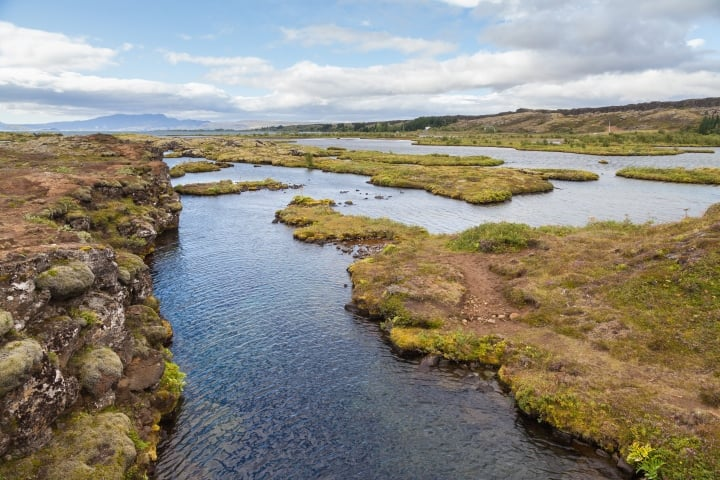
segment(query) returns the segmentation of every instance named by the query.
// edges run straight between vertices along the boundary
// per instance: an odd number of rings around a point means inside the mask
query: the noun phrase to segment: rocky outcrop
[[[100,136],[77,139],[52,139],[60,148],[66,140],[76,149],[81,141],[85,151],[95,148],[116,151],[116,155],[92,165],[93,177],[72,174],[37,192],[24,190],[17,195],[38,195],[40,208],[14,217],[0,216],[0,224],[16,234],[0,247],[0,478],[142,478],[156,457],[155,449],[160,437],[159,419],[174,409],[181,392],[183,377],[167,349],[173,334],[170,324],[160,316],[158,302],[152,295],[152,280],[143,256],[152,250],[158,233],[177,226],[180,207],[177,195],[172,191],[166,166],[161,161],[158,153],[141,144],[120,141],[112,137]],[[24,183],[42,186],[43,169],[23,174],[25,179],[41,179]]]

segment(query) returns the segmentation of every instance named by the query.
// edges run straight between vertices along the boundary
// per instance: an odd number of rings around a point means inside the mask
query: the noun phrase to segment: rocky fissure
[[[104,136],[77,137],[16,135],[0,149],[0,232],[0,420],[0,478],[143,478],[151,469],[160,435],[159,420],[176,407],[183,379],[167,348],[173,335],[169,322],[161,317],[157,300],[152,296],[152,279],[142,257],[152,251],[158,233],[177,227],[180,208],[178,196],[171,188],[168,171],[158,151],[146,144]]]

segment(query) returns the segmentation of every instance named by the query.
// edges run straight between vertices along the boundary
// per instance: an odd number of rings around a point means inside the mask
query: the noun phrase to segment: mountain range
[[[234,122],[227,122],[219,123],[207,121],[187,119],[183,120],[169,117],[163,114],[115,114],[86,120],[56,122],[37,124],[10,124],[0,123],[0,131],[31,131],[35,132],[44,131],[75,132],[144,132],[164,130],[201,130],[222,129],[243,130],[255,127],[252,123]]]

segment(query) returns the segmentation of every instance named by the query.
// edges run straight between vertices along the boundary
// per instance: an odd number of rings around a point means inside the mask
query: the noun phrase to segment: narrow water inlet
[[[489,478],[622,478],[611,461],[585,454],[534,429],[518,415],[511,399],[500,392],[483,373],[448,369],[420,369],[417,364],[394,356],[376,326],[343,310],[350,297],[346,268],[353,259],[331,246],[307,245],[293,240],[289,227],[272,223],[274,211],[288,203],[294,192],[257,192],[235,196],[204,198],[186,197],[178,236],[159,246],[153,264],[155,290],[162,303],[163,314],[173,321],[175,359],[188,374],[185,400],[171,436],[162,445],[156,478]],[[335,176],[333,188],[351,190],[355,185],[335,182],[356,181],[350,176]]]

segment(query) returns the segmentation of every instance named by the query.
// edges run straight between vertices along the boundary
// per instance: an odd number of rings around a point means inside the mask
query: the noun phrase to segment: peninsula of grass
[[[682,167],[670,168],[636,167],[627,167],[617,171],[616,175],[622,177],[635,179],[661,181],[666,182],[699,184],[720,185],[720,168],[705,168],[687,169]]]
[[[183,176],[187,173],[198,173],[219,171],[223,168],[232,167],[232,164],[224,162],[214,162],[203,160],[201,161],[193,161],[180,163],[174,166],[170,169],[169,173],[172,178],[178,178]]]
[[[420,227],[409,226],[384,218],[375,218],[359,216],[345,216],[331,208],[336,204],[331,199],[317,200],[303,196],[296,196],[286,208],[276,212],[276,221],[297,227],[293,234],[296,239],[310,243],[349,242],[392,241],[418,236],[423,237],[428,235],[427,231]]]
[[[386,246],[378,253],[351,265],[353,305],[362,313],[382,321],[392,343],[406,353],[433,354],[471,365],[495,365],[500,379],[526,414],[618,455],[639,472],[665,479],[713,479],[720,473],[720,336],[718,330],[720,315],[720,204],[711,207],[704,216],[664,225],[638,225],[627,222],[593,222],[584,227],[534,227],[508,223],[481,225],[456,235],[430,235],[420,230],[405,231],[393,221],[392,234],[377,235]],[[373,220],[360,217],[344,217],[333,211],[330,204],[303,198],[277,214],[281,221],[290,216],[314,234],[295,238],[313,242],[345,238],[344,231],[363,232]]]
[[[592,172],[582,170],[564,169],[536,168],[538,169],[525,169],[529,172],[536,172],[543,178],[549,180],[578,181],[594,181],[599,179],[599,175],[593,172]]]
[[[398,154],[309,147],[299,150],[291,144],[242,138],[212,138],[208,139],[174,139],[171,147],[202,151],[208,158],[221,162],[243,162],[261,165],[265,164],[284,167],[317,169],[328,172],[354,174],[371,177],[369,182],[375,185],[402,188],[423,189],[431,193],[476,204],[488,204],[509,201],[513,195],[549,192],[554,188],[548,179],[596,180],[597,176],[593,173],[570,170],[523,170],[497,167],[502,161],[483,156],[461,157],[442,155],[402,155]],[[159,147],[167,149],[170,145],[164,143]]]
[[[229,194],[237,194],[242,192],[262,190],[283,190],[300,188],[302,185],[291,185],[269,178],[259,181],[250,181],[234,182],[230,180],[222,180],[217,182],[197,183],[178,185],[174,187],[175,191],[183,195],[210,196],[215,196]]]

